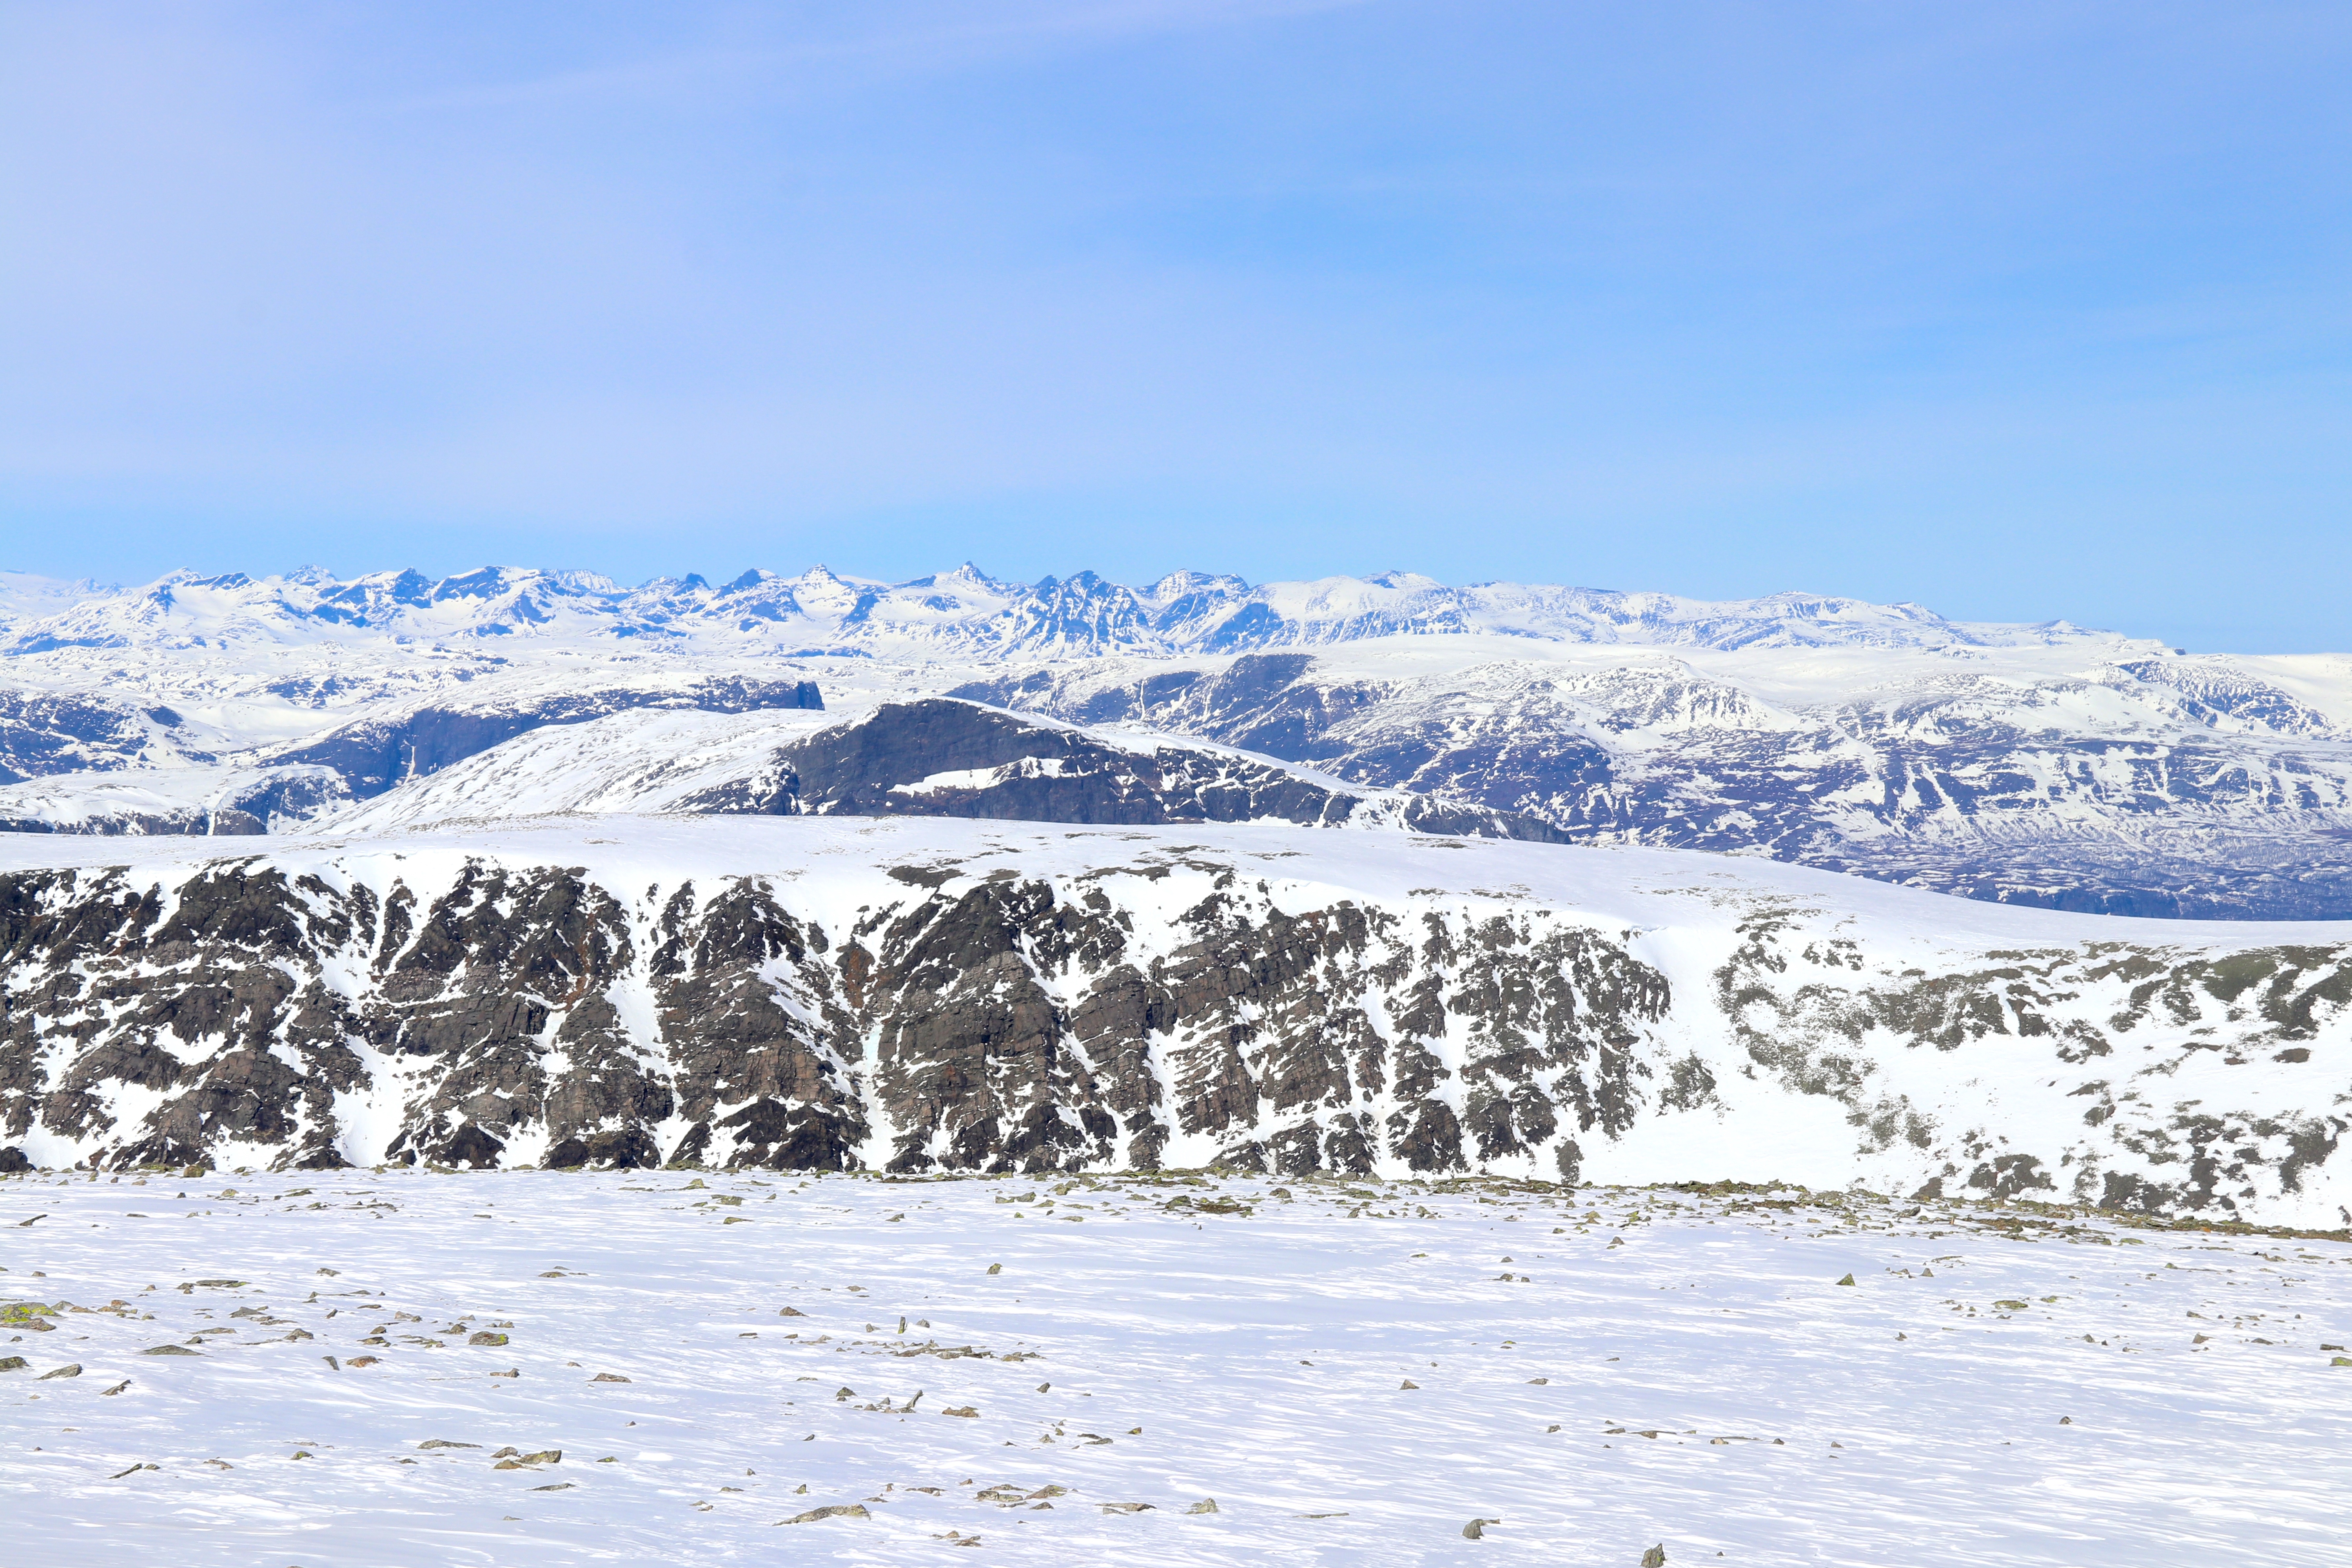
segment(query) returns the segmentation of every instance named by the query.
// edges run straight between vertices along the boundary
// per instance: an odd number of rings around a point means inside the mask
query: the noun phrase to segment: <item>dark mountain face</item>
[[[869,715],[778,750],[757,781],[722,786],[680,803],[685,810],[861,816],[929,816],[1104,825],[1275,820],[1312,826],[1337,826],[1367,806],[1364,797],[1314,782],[1272,763],[1203,749],[1108,739],[952,700],[886,704]],[[1403,825],[1426,832],[1565,841],[1558,830],[1531,818],[1414,797],[1399,807]]]
[[[1888,703],[1850,703],[1797,722],[1764,722],[1742,692],[1695,677],[1615,672],[1566,695],[1537,677],[1500,675],[1449,690],[1330,673],[1312,655],[1244,655],[1221,669],[1068,665],[965,684],[956,695],[1080,723],[1145,725],[1298,762],[1364,786],[1425,792],[1434,799],[1539,820],[1573,842],[1623,842],[1751,854],[1998,901],[2093,912],[2189,918],[2334,919],[2352,917],[2352,822],[2343,780],[2296,750],[2326,723],[2272,688],[2215,680],[2194,689],[2199,711],[2280,721],[2283,739],[2199,731],[2125,740],[2022,724],[1996,710],[1981,683],[1955,679],[1946,690]]]

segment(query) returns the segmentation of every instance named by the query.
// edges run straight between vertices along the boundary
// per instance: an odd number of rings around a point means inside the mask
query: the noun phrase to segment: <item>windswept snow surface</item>
[[[2352,1557],[2339,1481],[2352,1416],[2352,1365],[2334,1364],[2352,1318],[2352,1249],[2341,1241],[2132,1228],[2050,1210],[1888,1203],[1863,1194],[1178,1179],[879,1181],[859,1177],[336,1172],[300,1176],[0,1183],[8,1297],[54,1309],[37,1333],[12,1312],[0,1348],[30,1363],[0,1377],[8,1561],[28,1566],[939,1563],[949,1547],[1003,1563],[1633,1564],[1655,1543],[1670,1564],[2320,1568]]]

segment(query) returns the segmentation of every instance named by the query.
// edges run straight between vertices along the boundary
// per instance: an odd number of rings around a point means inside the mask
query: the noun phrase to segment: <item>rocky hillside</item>
[[[1576,840],[1746,852],[1994,901],[2160,918],[2339,918],[2352,911],[2352,752],[2329,714],[2284,683],[2228,660],[2164,658],[2027,668],[1969,651],[1700,655],[1558,650],[1538,658],[1486,642],[1182,661],[1103,658],[992,674],[956,689],[959,695],[1084,724],[1136,725],[1202,737],[1320,769],[1349,782],[1527,816]]]
[[[316,1167],[390,1162],[483,1166],[685,1164],[916,1171],[1224,1166],[1284,1173],[1490,1172],[1551,1180],[1785,1179],[1894,1191],[2080,1200],[2140,1212],[2345,1226],[2352,1183],[2336,1153],[2352,1114],[2352,929],[2168,925],[2010,910],[1720,858],[1265,826],[1095,829],[803,817],[657,821],[298,844],[225,860],[152,840],[128,858],[91,840],[18,839],[0,877],[0,1142],[16,1163]]]

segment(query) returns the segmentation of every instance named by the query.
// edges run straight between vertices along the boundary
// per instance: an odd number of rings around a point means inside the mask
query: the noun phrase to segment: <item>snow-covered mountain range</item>
[[[39,831],[252,833],[316,824],[390,794],[400,821],[441,810],[419,788],[445,768],[503,749],[467,808],[478,816],[502,792],[541,809],[646,809],[669,798],[613,781],[676,768],[659,749],[686,724],[709,766],[744,777],[772,762],[761,715],[823,710],[852,721],[887,703],[950,695],[1095,731],[1098,745],[1235,750],[1359,792],[1406,791],[1439,808],[1524,817],[1580,842],[1654,844],[1766,856],[2004,902],[2150,915],[2326,919],[2352,910],[2352,658],[2198,655],[2061,622],[2030,626],[1951,622],[1921,608],[1790,595],[1730,603],[1507,583],[1456,588],[1405,574],[1266,584],[1191,572],[1133,589],[1089,574],[1012,584],[971,568],[900,584],[750,571],[719,586],[689,575],[626,588],[590,574],[490,568],[434,581],[417,574],[172,576],[135,591],[0,574],[0,824]],[[520,738],[561,726],[582,727],[554,746]]]
[[[1515,583],[1454,587],[1412,574],[1252,585],[1236,576],[1179,571],[1142,589],[1109,583],[1089,572],[1029,584],[994,580],[968,563],[953,572],[894,584],[841,577],[821,565],[791,578],[754,568],[715,588],[698,575],[656,579],[631,589],[593,573],[489,568],[433,581],[410,569],[342,580],[315,568],[268,578],[176,573],[134,592],[0,574],[0,651],[22,656],[61,648],[192,648],[222,644],[499,637],[650,639],[707,654],[814,652],[910,659],[1231,652],[1344,643],[1398,635],[1487,633],[1557,641],[1701,647],[2018,647],[2113,639],[2059,622],[2035,627],[1953,623],[1920,608],[1795,594],[1733,603]]]

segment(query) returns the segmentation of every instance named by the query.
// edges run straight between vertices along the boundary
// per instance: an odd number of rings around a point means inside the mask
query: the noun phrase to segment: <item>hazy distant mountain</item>
[[[70,647],[139,649],[284,641],[519,637],[550,640],[651,638],[713,652],[804,650],[895,658],[1055,657],[1111,653],[1213,653],[1338,644],[1399,635],[1485,633],[1568,642],[1733,648],[1751,647],[2018,647],[2121,641],[2060,622],[2032,627],[1951,622],[1921,608],[1791,594],[1748,601],[1706,602],[1664,595],[1499,583],[1453,588],[1411,573],[1253,585],[1235,576],[1180,572],[1141,589],[1110,583],[1089,572],[1029,584],[993,580],[971,565],[897,584],[840,577],[820,565],[793,578],[753,569],[717,587],[698,576],[659,578],[629,589],[594,574],[490,567],[436,581],[408,570],[341,580],[312,569],[275,577],[171,575],[134,591],[24,579],[0,597],[0,647],[19,656]]]

